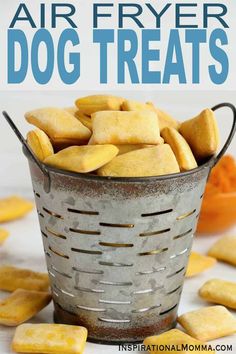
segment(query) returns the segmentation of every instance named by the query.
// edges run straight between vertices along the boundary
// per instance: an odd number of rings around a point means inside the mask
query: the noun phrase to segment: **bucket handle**
[[[229,103],[219,103],[221,104],[215,105],[212,109],[212,111],[216,111],[219,109],[227,107],[231,109],[233,114],[233,121],[232,125],[231,130],[227,139],[222,149],[221,150],[214,159],[214,164],[212,165],[216,165],[225,153],[231,143],[236,132],[236,108],[233,104]]]
[[[3,111],[2,113],[4,117],[14,132],[21,143],[27,151],[30,156],[32,159],[37,165],[43,174],[44,176],[44,189],[46,193],[49,193],[51,184],[49,171],[46,169],[45,165],[43,165],[32,151],[31,149],[15,124],[6,111]]]

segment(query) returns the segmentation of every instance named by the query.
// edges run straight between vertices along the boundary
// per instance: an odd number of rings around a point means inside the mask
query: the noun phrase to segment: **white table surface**
[[[11,264],[32,269],[38,271],[46,271],[46,269],[41,238],[36,212],[34,211],[24,219],[1,225],[10,231],[11,235],[4,246],[0,247],[0,264]],[[32,194],[27,163],[21,152],[19,143],[5,122],[0,121],[0,198],[12,194],[19,194],[32,198]],[[151,98],[148,93],[140,94],[144,101],[152,99],[156,102],[161,102],[160,106],[170,111],[173,115],[186,119],[197,113],[200,109],[224,101],[236,102],[235,92],[199,93],[185,93],[156,93],[156,97]],[[46,93],[0,93],[0,104],[1,110],[5,109],[10,112],[23,133],[30,129],[24,121],[23,114],[26,110],[42,106],[70,106],[79,93]],[[219,262],[215,267],[196,277],[190,279],[186,279],[179,309],[179,314],[209,305],[198,297],[197,293],[199,288],[206,280],[216,277],[228,280],[236,280],[236,268]],[[0,326],[0,354],[11,354],[10,345],[15,329]],[[206,253],[209,247],[221,236],[195,237],[193,249],[202,253]],[[85,354],[113,354],[118,353],[118,346],[105,346],[87,343]],[[31,322],[35,323],[52,322],[53,308],[52,304],[37,315]],[[230,117],[222,111],[219,115],[222,142],[226,138],[230,125]],[[233,354],[236,350],[236,336],[231,336],[211,342],[221,344],[233,344]],[[236,155],[236,138],[228,151]],[[4,298],[7,294],[0,291],[0,298]],[[235,234],[236,230],[231,230],[226,234]],[[224,351],[218,353],[229,353]]]

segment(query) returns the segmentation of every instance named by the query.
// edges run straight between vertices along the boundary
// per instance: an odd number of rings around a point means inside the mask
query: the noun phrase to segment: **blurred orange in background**
[[[201,234],[212,233],[217,233],[225,230],[232,226],[236,223],[236,161],[231,155],[225,155],[213,169],[207,183],[197,228],[197,232]]]

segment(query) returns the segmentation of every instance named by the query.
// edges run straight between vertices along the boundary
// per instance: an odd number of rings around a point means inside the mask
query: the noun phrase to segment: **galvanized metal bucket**
[[[230,104],[222,104],[212,108],[230,107],[234,115],[233,126],[228,139],[220,154],[194,170],[179,174],[147,178],[104,178],[93,175],[84,175],[51,168],[40,163],[31,152],[24,140],[6,113],[5,116],[24,145],[24,152],[28,158],[50,280],[55,308],[55,322],[82,325],[88,328],[90,341],[113,343],[142,341],[146,336],[160,333],[174,327],[187,264],[207,178],[212,167],[225,152],[235,134],[236,124],[236,109]]]

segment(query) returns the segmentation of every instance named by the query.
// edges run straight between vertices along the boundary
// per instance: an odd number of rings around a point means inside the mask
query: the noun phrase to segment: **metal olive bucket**
[[[108,178],[67,172],[51,168],[40,163],[31,152],[25,141],[6,113],[4,115],[24,145],[24,152],[28,158],[50,280],[55,308],[55,322],[82,325],[88,328],[90,341],[113,343],[142,341],[146,336],[160,333],[175,326],[178,306],[181,294],[186,268],[207,179],[210,171],[213,166],[225,152],[232,139],[236,129],[236,108],[230,104],[222,104],[212,108],[230,107],[234,115],[233,126],[226,144],[217,157],[213,157],[200,167],[184,173],[148,178]]]

